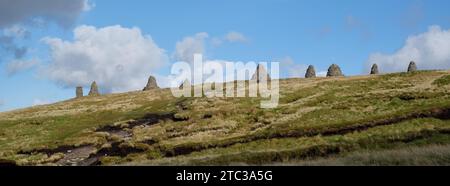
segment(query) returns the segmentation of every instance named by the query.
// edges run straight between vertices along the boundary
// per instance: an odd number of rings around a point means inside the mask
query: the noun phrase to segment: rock
[[[143,90],[143,91],[154,90],[152,89],[157,89],[159,88],[156,81],[155,77],[151,76],[150,76],[148,80],[148,82],[146,86]]]
[[[188,79],[186,79],[180,86],[179,88],[182,89],[185,87],[187,87],[191,86],[191,85]]]
[[[413,61],[411,61],[408,67],[408,72],[412,72],[417,71],[417,66],[415,62]]]
[[[371,75],[375,74],[379,74],[379,72],[377,64],[373,64],[373,66],[372,66],[370,74],[373,74]]]
[[[313,65],[309,65],[309,66],[306,72],[305,77],[306,78],[315,78],[316,76],[315,69]]]
[[[258,84],[261,81],[269,81],[271,80],[270,76],[267,72],[264,66],[259,64],[257,67],[255,72],[251,79],[252,80],[257,80]]]
[[[327,73],[327,77],[332,77],[345,76],[342,73],[342,72],[339,66],[335,64],[332,64],[329,68]]]
[[[76,98],[79,98],[83,97],[83,87],[79,86],[77,87],[76,88]]]
[[[90,91],[88,95],[91,96],[98,96],[100,95],[98,89],[98,87],[95,81],[91,84],[91,88]]]

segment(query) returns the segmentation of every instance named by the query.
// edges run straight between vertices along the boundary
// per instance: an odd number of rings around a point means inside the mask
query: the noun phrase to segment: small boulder
[[[148,82],[146,86],[143,90],[143,91],[154,90],[152,89],[157,89],[159,88],[157,84],[156,80],[154,76],[150,76],[148,80]]]
[[[309,66],[306,72],[305,77],[306,78],[315,78],[316,76],[315,69],[313,65],[309,65]]]
[[[377,64],[373,64],[373,66],[372,66],[370,74],[374,75],[375,74],[379,74],[379,72]]]
[[[99,96],[100,94],[98,90],[98,87],[95,81],[91,84],[91,86],[90,91],[88,95],[91,96]]]
[[[407,73],[408,72],[412,72],[417,71],[417,66],[415,62],[413,61],[411,61],[408,67]]]
[[[339,66],[335,64],[332,64],[329,68],[327,73],[327,77],[335,77],[344,76]]]

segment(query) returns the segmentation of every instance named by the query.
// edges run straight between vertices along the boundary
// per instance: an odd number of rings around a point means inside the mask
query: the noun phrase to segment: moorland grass
[[[258,164],[266,164],[272,161],[286,161],[338,154],[382,147],[393,142],[405,143],[401,140],[411,139],[415,141],[422,140],[431,144],[435,136],[444,135],[441,129],[447,127],[447,121],[428,118],[391,123],[387,126],[372,126],[371,122],[406,116],[412,113],[422,112],[426,113],[434,109],[448,109],[450,105],[450,96],[447,89],[449,72],[437,71],[418,71],[418,72],[342,78],[289,79],[280,81],[280,103],[277,109],[259,109],[261,98],[173,98],[168,89],[145,92],[133,92],[75,99],[49,105],[34,107],[0,114],[0,159],[10,159],[29,164],[51,163],[51,159],[42,154],[18,154],[19,151],[46,148],[55,148],[62,145],[75,145],[92,144],[96,146],[102,146],[112,137],[107,134],[95,132],[96,128],[141,118],[150,113],[175,113],[175,118],[180,121],[162,121],[150,126],[139,126],[131,130],[133,136],[126,144],[142,147],[146,152],[130,154],[124,157],[106,157],[101,161],[107,164],[133,162],[155,164],[228,164],[235,162]],[[362,127],[362,131],[352,130],[339,134],[333,134],[333,131],[352,129],[354,127]],[[126,140],[116,136],[115,142]],[[393,133],[388,130],[399,131]]]

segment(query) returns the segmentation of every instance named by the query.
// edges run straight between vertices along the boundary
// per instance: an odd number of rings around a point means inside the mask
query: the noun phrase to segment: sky
[[[280,62],[280,74],[282,78],[303,77],[308,65],[314,65],[318,75],[324,75],[331,64],[336,62],[347,76],[367,74],[372,64],[377,63],[382,73],[404,71],[411,60],[415,61],[420,69],[450,69],[450,1],[446,0],[252,0],[220,0],[214,1],[200,0],[41,0],[0,0],[0,112],[70,99],[75,96],[75,86],[82,85],[86,94],[89,90],[89,84],[95,80],[103,93],[116,93],[143,89],[150,74],[155,76],[160,86],[167,87],[171,64],[180,61],[190,62],[194,53],[203,53],[205,61],[231,62],[270,61]]]

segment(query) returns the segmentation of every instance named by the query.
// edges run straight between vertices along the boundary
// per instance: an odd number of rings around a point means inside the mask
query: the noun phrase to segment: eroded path
[[[56,165],[73,166],[81,166],[100,165],[100,158],[107,156],[119,156],[124,157],[132,153],[138,153],[146,150],[128,146],[121,145],[132,139],[133,134],[131,131],[132,128],[140,126],[148,126],[156,124],[163,120],[180,121],[174,118],[174,113],[169,113],[157,114],[151,113],[140,119],[126,122],[119,125],[106,125],[95,130],[95,132],[104,132],[109,134],[109,136],[118,136],[120,140],[118,141],[109,137],[107,139],[108,141],[100,147],[93,145],[83,145],[78,147],[74,146],[63,146],[53,149],[40,149],[29,151],[22,151],[18,154],[36,154],[40,153],[47,154],[48,158],[58,154],[64,156],[55,162]]]
[[[120,142],[109,137],[107,142],[100,147],[92,145],[86,145],[78,147],[70,146],[62,146],[55,149],[42,149],[29,152],[20,152],[26,154],[44,153],[50,157],[56,154],[64,154],[62,158],[53,163],[57,165],[72,166],[82,166],[101,165],[101,157],[114,156],[124,157],[133,153],[141,153],[146,151],[146,149],[125,145],[128,141],[132,139],[133,135],[131,131],[134,127],[149,126],[156,124],[163,120],[179,121],[174,118],[174,113],[168,113],[166,114],[150,114],[143,118],[127,122],[119,126],[110,125],[98,128],[95,132],[106,132],[111,136],[115,135],[120,137]],[[171,157],[183,155],[212,148],[225,148],[238,143],[246,143],[263,139],[302,137],[307,137],[319,135],[323,136],[342,135],[354,132],[363,131],[378,126],[393,125],[400,122],[417,118],[436,118],[444,120],[450,119],[450,108],[445,108],[441,109],[433,109],[415,112],[405,115],[377,120],[364,123],[356,123],[337,128],[320,131],[297,131],[294,133],[275,133],[270,136],[248,136],[244,138],[231,139],[224,143],[206,145],[202,145],[192,146],[192,144],[185,146],[182,144],[171,149],[160,149],[164,157]],[[158,147],[158,144],[152,143],[155,147]]]

